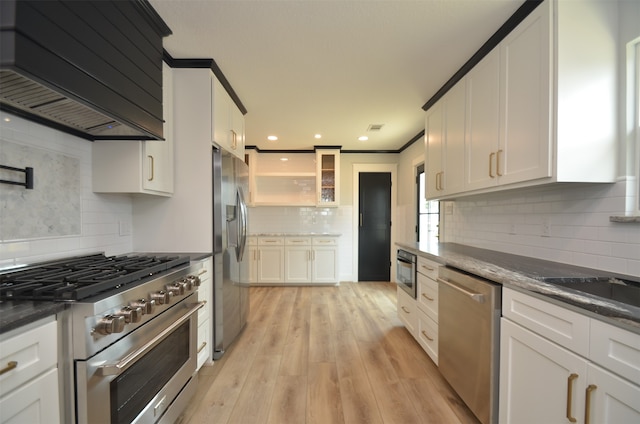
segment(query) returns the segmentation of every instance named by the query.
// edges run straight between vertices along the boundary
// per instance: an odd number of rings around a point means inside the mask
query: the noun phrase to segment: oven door
[[[197,312],[205,303],[188,303],[191,296],[86,361],[76,361],[76,397],[78,423],[154,423],[158,421],[190,380],[196,371],[197,351]]]
[[[416,299],[416,262],[415,255],[402,251],[398,251],[397,258],[397,265],[396,280],[399,287],[409,294],[412,298]]]

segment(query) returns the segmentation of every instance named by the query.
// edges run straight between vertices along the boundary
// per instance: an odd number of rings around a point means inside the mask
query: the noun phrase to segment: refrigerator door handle
[[[237,252],[238,262],[241,262],[244,254],[246,244],[247,236],[247,208],[241,187],[238,187],[236,195],[236,199],[237,207],[239,211],[239,216],[238,223],[239,227],[238,235]]]

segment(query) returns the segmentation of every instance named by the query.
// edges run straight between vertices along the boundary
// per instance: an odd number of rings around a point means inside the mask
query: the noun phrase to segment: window
[[[438,201],[427,201],[425,198],[425,170],[424,164],[420,164],[417,168],[416,184],[417,190],[417,218],[416,233],[417,241],[437,240],[439,237],[439,212],[440,206]]]

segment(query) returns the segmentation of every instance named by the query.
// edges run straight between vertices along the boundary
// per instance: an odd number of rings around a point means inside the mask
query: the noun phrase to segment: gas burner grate
[[[99,294],[112,292],[114,293],[142,282],[148,277],[189,263],[189,257],[149,256],[145,255],[121,256],[107,256],[98,254],[49,262],[29,268],[0,275],[0,299],[7,300],[51,300],[55,301],[74,300],[82,300]]]

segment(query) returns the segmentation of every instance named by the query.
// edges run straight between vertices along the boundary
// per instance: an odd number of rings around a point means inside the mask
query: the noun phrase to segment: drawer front
[[[208,341],[208,337],[210,330],[210,323],[208,320],[199,324],[197,334],[197,370],[206,363],[209,358],[210,354],[210,346]]]
[[[417,298],[418,296],[417,306],[432,319],[436,322],[438,322],[438,290],[439,286],[437,282],[430,279],[419,273],[417,278],[418,284],[417,291],[418,289]]]
[[[52,369],[34,380],[14,391],[0,400],[0,422],[7,424],[45,424],[58,424],[60,421],[59,392],[58,385],[58,374],[57,369]]]
[[[336,246],[337,244],[337,239],[335,238],[321,237],[314,237],[312,242],[314,246]]]
[[[568,349],[585,357],[589,355],[589,338],[590,318],[542,300],[504,287],[503,292],[503,316]]]
[[[415,305],[415,300],[407,294],[401,288],[397,288],[397,315],[404,324],[409,332],[415,337],[418,322],[417,313],[417,309]]]
[[[284,245],[284,238],[282,237],[259,237],[258,240],[258,245],[263,246],[275,245],[279,246]]]
[[[4,395],[40,374],[57,366],[57,321],[52,321],[3,341],[0,347],[0,368],[4,368],[15,361],[16,367],[0,375],[0,395]]]
[[[306,237],[287,237],[285,240],[285,244],[289,246],[306,246],[311,245],[311,239]]]
[[[436,365],[438,364],[438,324],[426,314],[422,311],[418,311],[418,325],[416,337],[418,341],[428,355],[429,355]]]
[[[605,323],[595,319],[591,319],[590,352],[589,358],[594,362],[601,366],[610,370],[619,375],[636,383],[640,382],[640,335],[625,330]]]
[[[427,259],[422,257],[418,257],[417,262],[417,271],[421,274],[432,279],[433,280],[437,280],[438,274],[438,270],[441,265],[436,262]]]

